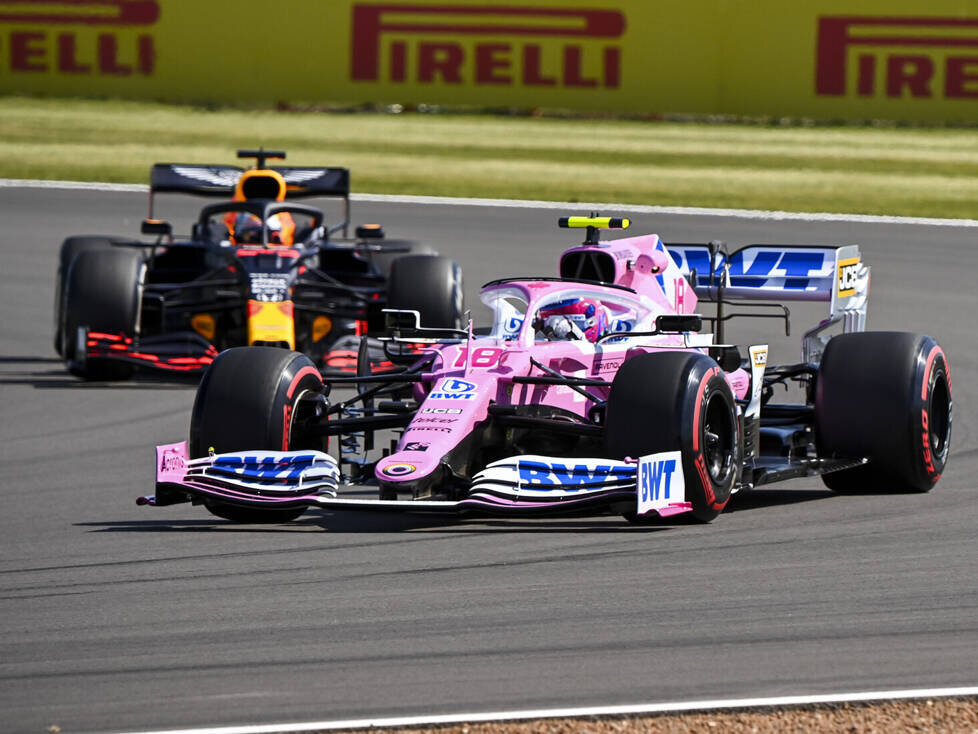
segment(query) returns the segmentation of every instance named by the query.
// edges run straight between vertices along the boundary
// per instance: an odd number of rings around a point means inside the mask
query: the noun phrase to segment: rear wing
[[[181,193],[208,197],[231,198],[239,179],[246,169],[238,166],[167,163],[160,163],[152,166],[150,175],[149,218],[153,220],[154,196],[158,193]],[[344,202],[344,222],[349,223],[350,172],[348,168],[332,167],[308,167],[270,166],[269,168],[282,175],[287,185],[286,199],[317,197],[333,197],[342,198]]]
[[[840,322],[844,332],[865,331],[870,281],[870,268],[862,262],[859,246],[750,245],[728,254],[715,244],[667,244],[667,249],[681,271],[690,281],[698,297],[718,302],[753,300],[760,301],[804,301],[827,302],[829,306],[828,318],[806,333],[803,342],[803,355],[806,361],[817,363],[828,337],[820,334],[830,326]]]

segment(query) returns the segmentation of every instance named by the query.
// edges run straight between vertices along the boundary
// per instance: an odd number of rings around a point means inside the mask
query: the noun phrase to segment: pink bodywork
[[[414,390],[420,408],[398,443],[395,452],[378,463],[374,473],[381,483],[394,486],[426,477],[438,468],[446,454],[471,435],[475,427],[487,418],[490,403],[519,406],[546,405],[566,410],[586,419],[595,402],[566,385],[514,384],[516,376],[544,376],[548,374],[531,363],[531,358],[563,376],[612,381],[620,366],[632,356],[665,348],[699,350],[713,341],[711,335],[667,335],[627,337],[629,332],[653,332],[655,318],[662,314],[695,314],[698,299],[657,235],[647,235],[569,249],[565,254],[594,253],[614,259],[614,283],[633,290],[564,280],[521,280],[494,282],[482,288],[481,298],[494,312],[494,325],[489,336],[470,337],[467,342],[432,346],[437,355],[431,368]],[[622,335],[594,344],[588,341],[546,341],[534,331],[533,317],[541,307],[569,297],[584,297],[599,301],[612,311],[611,331]],[[749,387],[750,375],[740,368],[726,376],[736,398],[743,399]],[[587,387],[589,394],[602,400],[607,399],[608,387]]]

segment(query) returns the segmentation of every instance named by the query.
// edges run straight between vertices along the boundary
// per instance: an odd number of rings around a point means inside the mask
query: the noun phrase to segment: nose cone
[[[489,373],[464,377],[444,376],[435,380],[430,391],[402,436],[395,453],[381,460],[375,468],[375,475],[383,487],[398,492],[412,492],[416,498],[440,492],[442,481],[452,473],[441,466],[448,458],[453,461],[466,458],[459,455],[458,446],[487,415],[487,408],[491,398],[496,397],[497,378]]]
[[[411,482],[428,475],[437,468],[440,458],[438,454],[428,455],[427,447],[423,450],[410,450],[400,451],[381,460],[376,467],[375,475],[384,482]]]

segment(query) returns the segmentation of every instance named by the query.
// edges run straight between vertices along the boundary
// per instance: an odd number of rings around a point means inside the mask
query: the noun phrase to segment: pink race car
[[[687,513],[704,522],[716,518],[735,492],[794,477],[818,475],[835,491],[929,491],[939,479],[948,456],[952,410],[950,378],[945,354],[931,337],[895,332],[864,332],[870,277],[857,246],[751,245],[728,255],[720,244],[668,246],[653,234],[600,243],[598,229],[628,227],[628,220],[591,217],[561,218],[560,226],[587,228],[585,242],[563,253],[558,277],[497,280],[482,287],[481,298],[494,314],[488,329],[427,329],[413,311],[390,311],[386,354],[400,368],[374,373],[364,341],[356,377],[325,380],[306,355],[269,347],[225,350],[199,384],[188,441],[158,447],[156,495],[139,499],[140,504],[198,503],[222,518],[242,522],[280,522],[295,519],[309,507],[512,515],[619,514],[632,521]],[[827,301],[830,316],[804,335],[800,364],[769,365],[767,345],[736,346],[723,343],[724,324],[737,315],[776,316],[787,324],[788,310],[778,301]],[[772,400],[775,386],[795,386],[799,402],[780,404]],[[372,459],[378,431],[391,431],[390,449]],[[338,436],[337,459],[327,453],[329,436]],[[376,485],[380,496],[365,498],[363,485]],[[705,302],[713,304],[715,316],[697,315]],[[713,333],[700,333],[703,321],[713,322]],[[734,302],[741,311],[724,312]]]

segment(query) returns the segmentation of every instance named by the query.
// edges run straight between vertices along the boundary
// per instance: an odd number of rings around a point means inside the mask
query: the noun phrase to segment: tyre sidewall
[[[950,400],[950,381],[946,357],[942,349],[929,337],[923,337],[913,359],[914,369],[909,400],[909,440],[907,468],[909,484],[918,491],[928,491],[936,484],[943,472],[947,461],[950,431],[950,412],[937,403],[944,403],[940,391],[945,389]],[[945,420],[938,415],[942,410],[946,415],[946,437],[942,450],[934,450],[931,439],[931,428],[935,421]]]

